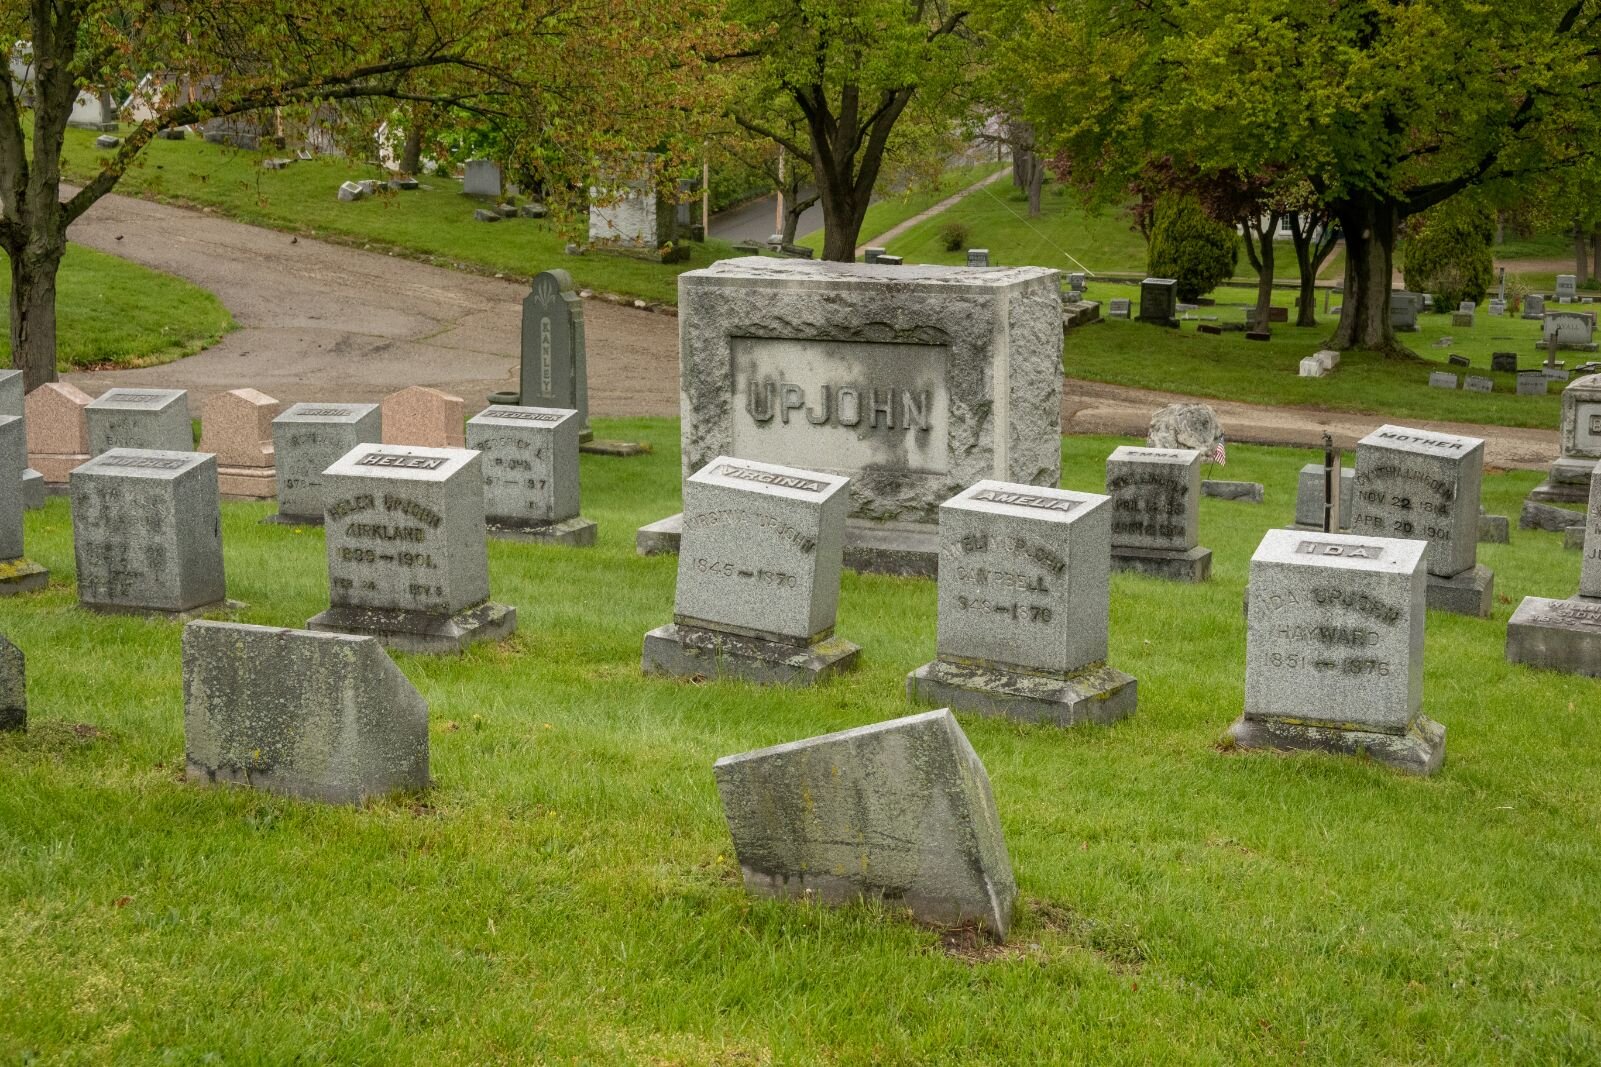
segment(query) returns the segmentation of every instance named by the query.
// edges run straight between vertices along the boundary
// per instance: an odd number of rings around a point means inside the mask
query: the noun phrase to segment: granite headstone
[[[322,524],[326,502],[324,470],[359,444],[379,442],[381,435],[381,413],[377,404],[311,402],[294,404],[272,420],[278,513],[267,520],[289,524]]]

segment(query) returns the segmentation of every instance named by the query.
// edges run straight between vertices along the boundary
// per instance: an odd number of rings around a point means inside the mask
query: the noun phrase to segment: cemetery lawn
[[[869,206],[858,239],[858,244],[871,244],[882,234],[993,174],[1004,165],[993,161],[985,161],[957,166],[944,172],[937,184],[930,187],[915,187],[884,196]],[[797,243],[822,252],[825,231],[819,229],[797,238]],[[908,257],[906,262],[942,262],[941,260],[921,259],[915,261]],[[958,253],[960,262],[965,263],[965,253]],[[949,211],[938,217],[949,218]],[[894,242],[898,248],[902,242],[898,239]]]
[[[1601,1060],[1601,682],[1509,666],[1502,655],[1506,618],[1523,595],[1570,596],[1580,564],[1555,535],[1514,531],[1514,544],[1480,546],[1499,594],[1492,620],[1429,616],[1424,710],[1450,730],[1443,772],[1422,781],[1348,758],[1231,753],[1219,741],[1242,707],[1246,562],[1265,529],[1290,521],[1301,451],[1236,446],[1222,475],[1267,483],[1265,506],[1202,500],[1202,541],[1216,551],[1213,582],[1192,588],[1124,574],[1112,577],[1111,663],[1139,678],[1139,712],[1120,725],[1066,730],[960,716],[990,775],[1021,893],[1012,939],[1000,949],[911,925],[889,907],[824,908],[754,899],[743,892],[710,771],[717,756],[904,715],[903,677],[935,652],[935,586],[928,581],[845,575],[838,632],[865,647],[860,671],[810,692],[641,678],[641,635],[670,618],[676,560],[633,555],[634,528],[678,509],[677,423],[600,421],[599,435],[655,443],[646,459],[583,457],[584,513],[600,523],[600,545],[588,551],[492,543],[494,598],[519,608],[518,637],[459,657],[395,657],[431,705],[432,791],[352,810],[184,782],[179,626],[76,609],[68,505],[60,496],[27,517],[29,554],[53,571],[48,592],[0,601],[0,627],[28,656],[31,730],[0,742],[0,1063],[564,1063],[690,1064],[1251,1063],[1575,1063]],[[229,590],[241,621],[296,627],[327,604],[321,531],[257,525],[272,505],[224,504]],[[1110,437],[1065,441],[1066,486],[1099,491]],[[1522,471],[1485,478],[1487,509],[1510,515],[1540,475]]]
[[[1197,321],[1183,321],[1179,330],[1105,318],[1110,298],[1130,298],[1137,314],[1138,285],[1092,282],[1087,297],[1101,302],[1103,321],[1066,332],[1063,363],[1068,377],[1254,404],[1300,406],[1373,414],[1375,419],[1427,419],[1546,429],[1559,425],[1561,382],[1548,383],[1546,396],[1516,395],[1516,375],[1490,371],[1492,352],[1516,351],[1521,370],[1536,370],[1546,357],[1535,350],[1542,330],[1539,321],[1489,316],[1480,308],[1472,328],[1452,328],[1449,314],[1420,314],[1418,332],[1396,335],[1418,358],[1394,359],[1367,352],[1347,352],[1333,374],[1323,379],[1299,378],[1299,360],[1324,347],[1337,317],[1319,311],[1317,328],[1274,324],[1270,343],[1247,341],[1242,331],[1207,336],[1196,332]],[[1223,288],[1212,294],[1218,303],[1195,312],[1225,323],[1243,323],[1246,306],[1254,306],[1255,289]],[[1457,390],[1429,387],[1430,371],[1452,372],[1460,377]],[[1461,380],[1469,374],[1494,379],[1492,394],[1464,390]],[[1601,357],[1593,353],[1559,352],[1569,368]],[[1296,295],[1293,290],[1275,290],[1275,304],[1290,308]],[[1448,364],[1449,355],[1465,356],[1472,364],[1466,368]]]
[[[157,365],[199,352],[235,327],[232,317],[214,295],[181,279],[74,244],[69,244],[57,278],[57,368],[62,372],[93,367],[126,368]],[[0,270],[0,359],[9,367],[9,269]]]
[[[295,163],[280,171],[264,170],[261,161],[295,155],[278,149],[249,152],[205,143],[192,135],[183,141],[154,140],[117,186],[117,193],[214,210],[238,221],[407,256],[437,265],[524,278],[555,266],[569,270],[578,286],[675,305],[677,274],[735,254],[727,242],[692,244],[690,261],[667,265],[622,255],[592,253],[572,257],[563,252],[572,235],[562,235],[554,220],[506,219],[496,223],[474,222],[473,211],[487,202],[461,195],[461,182],[445,176],[422,176],[420,190],[382,194],[354,204],[337,201],[336,192],[342,181],[390,177],[383,169],[333,156]],[[93,132],[68,130],[62,170],[79,182],[96,173],[105,152],[95,149]]]

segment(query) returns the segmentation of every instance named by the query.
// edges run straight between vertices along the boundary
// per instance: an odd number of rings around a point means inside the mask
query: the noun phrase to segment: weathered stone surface
[[[1296,502],[1296,524],[1321,529],[1323,525],[1324,495],[1324,466],[1320,463],[1308,463],[1301,468],[1298,479]],[[1349,529],[1354,497],[1355,473],[1353,469],[1342,467],[1340,471],[1340,530]]]
[[[358,182],[345,181],[339,187],[336,194],[338,200],[342,202],[352,202],[365,199],[370,195],[367,189]]]
[[[1177,283],[1174,279],[1146,278],[1141,282],[1138,321],[1172,327],[1177,327],[1176,309],[1178,300],[1177,293]]]
[[[1017,890],[986,771],[949,710],[944,709],[719,759],[713,771],[747,889],[754,894],[844,903],[867,898],[906,908],[920,921],[941,925],[978,924],[999,941],[1009,930]]]
[[[27,716],[25,655],[5,634],[0,634],[0,731],[21,731],[27,728]]]
[[[1488,619],[1493,604],[1494,588],[1494,574],[1488,567],[1479,564],[1450,578],[1429,574],[1426,584],[1426,602],[1429,610],[1443,611]]]
[[[985,476],[1035,485],[1056,485],[1060,476],[1061,313],[1056,271],[1037,268],[908,267],[750,258],[729,260],[679,276],[684,475],[724,455],[847,475],[851,480],[852,516],[860,520],[934,523],[941,502]]]
[[[1502,515],[1493,515],[1481,513],[1479,520],[1479,530],[1478,539],[1480,543],[1506,544],[1510,542],[1509,529],[1509,517]]]
[[[385,444],[408,445],[436,448],[463,448],[465,441],[465,411],[463,399],[431,387],[413,386],[387,395],[382,402],[382,440]]]
[[[1449,578],[1475,567],[1484,440],[1480,439],[1386,424],[1357,443],[1355,498],[1351,532],[1368,537],[1407,538],[1428,541],[1428,573]]]
[[[217,470],[214,456],[190,451],[164,451],[115,448],[84,463],[71,472],[70,492],[79,601],[84,607],[109,612],[176,614],[198,610],[224,601],[226,591],[221,537]]]
[[[1586,597],[1558,600],[1528,596],[1521,602],[1507,625],[1506,656],[1509,662],[1592,677],[1601,677],[1601,600]]]
[[[1548,532],[1561,533],[1569,527],[1584,521],[1584,513],[1574,510],[1525,499],[1520,513],[1519,528],[1524,529],[1536,529]]]
[[[1398,734],[1324,727],[1273,720],[1252,720],[1242,716],[1229,728],[1230,739],[1241,748],[1326,752],[1370,759],[1404,772],[1424,776],[1432,774],[1443,765],[1446,730],[1440,723],[1420,714],[1405,732]]]
[[[44,588],[48,584],[49,570],[24,557],[24,522],[27,505],[23,480],[26,456],[26,444],[23,418],[12,415],[0,416],[0,596],[8,596]]]
[[[500,165],[496,161],[485,159],[467,160],[464,167],[463,194],[468,196],[492,198],[498,199],[502,194],[502,174]]]
[[[187,625],[183,637],[184,716],[187,778],[192,781],[236,784],[323,801],[352,804],[398,791],[428,788],[428,707],[374,638],[200,620]]]
[[[195,450],[186,391],[113,387],[84,408],[90,455],[99,455],[114,448],[185,452]]]
[[[1106,666],[1112,506],[1105,496],[985,480],[946,502],[940,509],[941,562],[939,575],[937,660],[908,676],[908,691],[915,700],[949,700],[953,707],[1068,725],[1087,719],[1109,721],[1134,711],[1138,692],[1134,678]]]
[[[492,406],[470,419],[467,426],[467,447],[480,452],[490,533],[520,535],[520,539],[548,540],[569,544],[594,544],[595,523],[580,519],[579,442],[580,416],[575,410],[514,406]]]
[[[1147,447],[1170,450],[1182,449],[1199,451],[1209,455],[1216,444],[1223,440],[1223,430],[1214,410],[1205,404],[1180,403],[1167,406],[1154,413],[1150,422],[1146,443]]]
[[[601,186],[591,188],[588,221],[588,237],[592,245],[637,251],[654,251],[675,239],[676,215],[672,204],[657,195],[653,177],[659,158],[655,153],[638,153],[612,163],[613,173],[603,177]]]
[[[1113,298],[1108,301],[1108,318],[1129,320],[1131,313],[1131,301],[1127,298]]]
[[[312,402],[295,404],[272,420],[278,510],[276,522],[322,524],[326,499],[325,469],[360,444],[378,442],[381,437],[381,414],[378,405]]]
[[[1588,507],[1584,523],[1585,533],[1579,593],[1583,597],[1601,598],[1601,468],[1592,477]]]
[[[1467,375],[1464,381],[1464,390],[1482,393],[1489,393],[1494,391],[1494,379],[1477,375]]]
[[[1459,380],[1456,374],[1444,372],[1430,372],[1427,385],[1434,388],[1453,390],[1457,388]]]
[[[516,609],[489,602],[484,486],[479,454],[468,450],[362,443],[326,470],[326,539],[329,567],[330,609],[308,621],[308,629],[364,634],[378,638],[390,647],[419,652],[456,652],[475,641],[501,639],[515,630]]]
[[[1108,457],[1106,468],[1106,488],[1112,507],[1111,542],[1114,546],[1187,551],[1198,545],[1201,451],[1186,449],[1162,449],[1121,446]]]
[[[1192,582],[1204,582],[1210,579],[1213,553],[1210,549],[1200,546],[1185,551],[1136,548],[1113,545],[1111,552],[1111,567],[1114,572],[1131,572],[1169,581]]]
[[[1201,482],[1202,495],[1214,498],[1260,505],[1265,499],[1265,488],[1261,483],[1251,482],[1206,479]]]
[[[1570,459],[1595,461],[1601,458],[1601,374],[1593,374],[1574,379],[1562,390],[1561,456]]]
[[[689,673],[773,682],[775,670],[790,684],[808,684],[824,673],[854,665],[856,647],[847,642],[823,644],[833,637],[842,560],[844,525],[849,502],[846,477],[720,456],[684,482],[685,507],[672,628],[660,628],[647,635],[642,663],[646,673]],[[679,651],[666,647],[674,642],[685,647]]]
[[[1520,371],[1517,376],[1516,389],[1517,395],[1547,395],[1549,391],[1549,381],[1541,371]]]
[[[30,466],[37,468],[48,482],[65,484],[71,469],[88,459],[88,439],[84,411],[93,398],[70,383],[51,382],[43,384],[27,395],[24,404]]]
[[[1506,352],[1492,353],[1491,362],[1491,370],[1498,373],[1518,373],[1518,357],[1516,353]]]
[[[522,302],[521,348],[519,390],[515,397],[491,396],[491,402],[577,410],[581,440],[589,437],[587,402],[587,366],[582,302],[567,271],[558,269],[543,272],[534,278],[529,295]]]

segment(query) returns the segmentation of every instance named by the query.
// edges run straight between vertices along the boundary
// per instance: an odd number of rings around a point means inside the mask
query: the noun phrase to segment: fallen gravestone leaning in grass
[[[938,583],[938,657],[909,674],[906,688],[913,701],[1066,726],[1086,721],[1108,723],[1133,713],[1137,699],[1136,679],[1107,665],[1108,644],[1111,501],[1105,496],[984,480],[948,501],[940,509],[941,562]]]
[[[307,622],[307,629],[374,636],[391,648],[426,653],[458,652],[474,642],[507,638],[516,630],[516,608],[490,601],[484,492],[479,453],[464,449],[362,443],[334,463],[326,472],[325,536],[329,573],[330,608]]]
[[[424,790],[429,784],[428,706],[374,638],[200,620],[186,626],[183,636],[183,672],[186,773],[190,781],[235,784],[327,802],[355,803],[399,791]]]
[[[682,537],[672,622],[645,635],[641,666],[646,674],[737,678],[757,683],[808,686],[855,666],[860,647],[834,635],[840,584],[849,478],[764,463],[719,457],[684,482]]]
[[[937,925],[977,924],[997,941],[1006,938],[1017,894],[1011,864],[986,771],[948,708],[722,758],[713,766],[719,793],[747,890],[755,895],[811,899],[834,905],[865,899],[908,909],[916,920]]]
[[[1243,748],[1306,749],[1367,756],[1410,773],[1429,774],[1438,769],[1444,758],[1445,728],[1421,714],[1426,588],[1425,542],[1283,529],[1268,531],[1251,559],[1248,598],[1245,709],[1229,731],[1234,741]]]
[[[222,604],[226,594],[216,457],[198,452],[112,448],[72,470],[70,477],[71,510],[79,601],[83,607],[102,612],[180,616]]]

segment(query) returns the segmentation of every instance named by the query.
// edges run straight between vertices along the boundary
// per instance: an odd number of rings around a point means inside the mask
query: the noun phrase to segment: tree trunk
[[[420,117],[414,114],[410,119],[406,129],[402,152],[399,162],[399,171],[410,176],[415,176],[420,173],[421,165],[420,155],[424,131]]]
[[[1378,351],[1391,356],[1412,355],[1396,339],[1390,321],[1390,299],[1393,270],[1393,253],[1398,220],[1396,204],[1363,194],[1331,205],[1332,214],[1341,224],[1346,250],[1344,297],[1340,321],[1329,344],[1337,350],[1361,349]]]
[[[56,275],[66,246],[63,236],[41,238],[36,235],[33,243],[11,255],[10,334],[13,367],[23,372],[25,391],[31,391],[40,385],[57,380],[56,363]]]
[[[1591,261],[1593,268],[1591,276],[1601,275],[1601,229],[1591,233]],[[1581,278],[1577,280],[1582,284],[1587,279]]]
[[[1279,220],[1278,213],[1269,215],[1269,224],[1265,234],[1257,230],[1258,223],[1247,223],[1247,240],[1256,240],[1258,253],[1251,258],[1258,271],[1258,286],[1256,307],[1255,330],[1264,333],[1271,333],[1271,322],[1270,309],[1272,305],[1275,267],[1275,234]]]
[[[1316,276],[1317,266],[1312,263],[1311,247],[1312,243],[1310,237],[1303,238],[1298,233],[1294,239],[1299,279],[1298,291],[1299,295],[1296,323],[1297,327],[1313,327],[1317,325],[1316,314]]]
[[[1582,284],[1590,275],[1588,263],[1588,242],[1583,231],[1576,224],[1574,234],[1575,248],[1576,279],[1578,284]]]
[[[1029,155],[1029,168],[1027,189],[1028,199],[1028,217],[1033,218],[1039,218],[1042,213],[1042,206],[1041,202],[1044,173],[1044,164],[1037,154],[1031,151]]]
[[[825,172],[821,167],[814,167],[814,176],[817,180],[824,217],[824,237],[823,260],[839,262],[853,262],[856,257],[856,249],[870,196],[857,197],[852,187]]]

